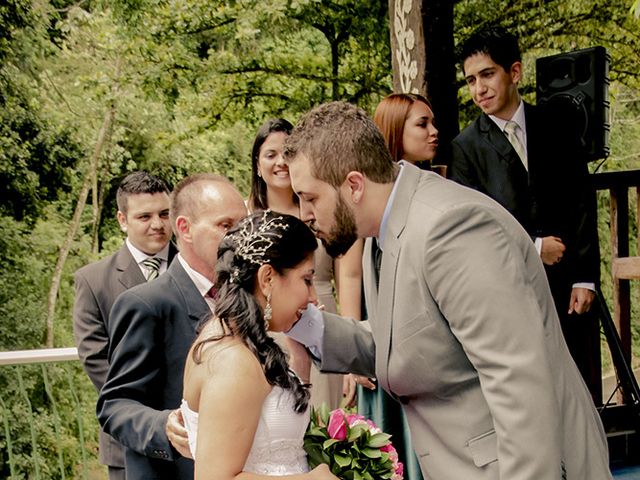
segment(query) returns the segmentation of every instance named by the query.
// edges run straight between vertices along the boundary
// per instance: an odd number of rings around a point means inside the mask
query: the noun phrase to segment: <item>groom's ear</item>
[[[359,203],[362,198],[364,191],[365,183],[365,179],[364,175],[360,172],[352,171],[347,174],[343,187],[347,190],[343,193],[354,202],[352,203]]]

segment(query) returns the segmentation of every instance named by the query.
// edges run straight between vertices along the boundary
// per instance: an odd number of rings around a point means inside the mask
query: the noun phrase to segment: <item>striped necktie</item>
[[[527,155],[524,147],[517,133],[520,128],[516,122],[512,121],[508,121],[504,128],[504,132],[507,138],[512,145],[522,162],[526,170],[528,170],[528,166]]]
[[[140,263],[147,268],[147,282],[153,280],[159,276],[159,270],[162,260],[157,257],[148,257]]]

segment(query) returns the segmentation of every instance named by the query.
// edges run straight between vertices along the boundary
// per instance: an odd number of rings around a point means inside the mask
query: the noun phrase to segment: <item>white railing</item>
[[[0,353],[0,379],[5,386],[0,393],[0,454],[7,462],[0,462],[0,478],[17,479],[29,478],[35,480],[54,479],[97,478],[98,469],[102,469],[106,479],[106,469],[97,465],[97,433],[99,428],[95,416],[95,391],[87,376],[81,369],[76,348],[54,348],[49,349],[6,351]]]
[[[68,348],[59,348],[47,349],[10,351],[0,352],[0,365],[10,365],[25,364],[42,363],[66,361],[79,360],[77,348],[72,347]]]

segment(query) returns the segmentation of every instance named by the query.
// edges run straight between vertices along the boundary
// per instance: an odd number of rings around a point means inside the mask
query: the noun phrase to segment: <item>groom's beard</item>
[[[338,199],[334,216],[334,227],[329,233],[328,238],[321,240],[328,254],[334,258],[344,255],[358,238],[354,215],[348,206],[343,200],[341,195],[338,195]]]

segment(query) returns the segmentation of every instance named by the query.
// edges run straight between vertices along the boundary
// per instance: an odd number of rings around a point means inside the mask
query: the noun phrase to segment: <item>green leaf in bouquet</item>
[[[328,424],[329,419],[330,415],[330,411],[328,405],[324,402],[323,402],[317,411],[317,413],[318,423],[326,427]]]
[[[376,458],[381,458],[383,451],[382,453],[379,449],[371,448],[365,448],[363,449],[362,450],[362,454],[369,458],[375,459]]]
[[[325,458],[325,454],[319,446],[313,447],[308,447],[310,448],[304,447],[307,454],[309,464],[311,468],[315,468],[317,466],[322,463],[327,463],[328,457]]]
[[[340,440],[329,438],[323,442],[322,447],[325,450],[329,448],[333,445],[340,442]]]
[[[347,438],[349,442],[353,442],[355,441],[364,435],[365,435],[369,428],[368,425],[356,425],[354,426],[349,428],[348,432],[348,436]]]
[[[363,480],[378,480],[373,476],[369,473],[369,472],[365,471],[362,476]]]
[[[337,454],[335,454],[334,457],[336,464],[343,468],[347,467],[351,464],[351,460],[349,457]]]
[[[324,438],[328,435],[325,428],[317,426],[310,426],[309,430],[306,433],[307,436],[312,436],[317,437]]]
[[[354,471],[353,479],[356,480],[364,480],[364,478],[356,471]]]
[[[372,435],[367,445],[368,447],[375,448],[380,448],[390,443],[391,435],[384,433],[377,433]]]

